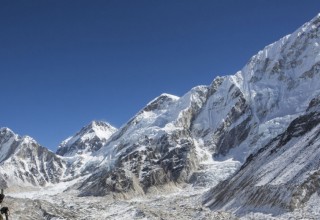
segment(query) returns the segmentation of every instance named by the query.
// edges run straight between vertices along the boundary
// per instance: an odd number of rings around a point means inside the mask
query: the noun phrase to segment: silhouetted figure
[[[9,211],[8,207],[2,207],[0,210],[1,214],[0,215],[0,220],[3,220],[3,214],[5,215],[6,219],[7,220],[8,220],[9,212]],[[0,204],[2,203],[5,196],[3,192],[3,190],[1,190],[0,199]]]

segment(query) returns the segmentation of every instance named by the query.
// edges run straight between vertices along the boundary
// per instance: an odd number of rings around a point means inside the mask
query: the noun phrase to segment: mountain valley
[[[320,209],[316,206],[320,200],[320,25],[320,13],[291,34],[266,47],[251,58],[243,68],[233,75],[223,76],[215,78],[210,85],[196,86],[184,95],[180,97],[164,93],[150,102],[118,130],[106,122],[94,121],[82,128],[79,132],[63,141],[55,153],[42,146],[29,136],[21,137],[8,128],[0,128],[0,186],[5,189],[7,195],[5,205],[11,208],[12,218],[17,219],[194,219],[320,219]]]

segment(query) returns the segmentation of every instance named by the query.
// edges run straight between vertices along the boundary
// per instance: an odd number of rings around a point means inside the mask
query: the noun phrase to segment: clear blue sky
[[[195,86],[203,84],[208,85],[218,75],[232,74],[241,69],[252,55],[265,46],[292,32],[320,12],[320,1],[310,0],[192,0],[96,0],[92,1],[74,0],[31,0],[0,0],[0,90],[1,94],[0,127],[8,127],[20,135],[28,135],[34,138],[41,144],[54,150],[62,140],[75,133],[92,120],[105,120],[118,128],[131,118],[152,99],[164,92],[180,96]]]

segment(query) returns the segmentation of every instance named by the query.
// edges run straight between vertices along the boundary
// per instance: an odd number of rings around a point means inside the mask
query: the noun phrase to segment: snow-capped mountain
[[[252,151],[263,146],[272,138],[284,130],[290,122],[300,114],[304,113],[310,101],[320,93],[319,74],[320,57],[319,50],[319,15],[311,21],[305,24],[295,32],[266,47],[256,55],[252,57],[244,68],[232,76],[227,76],[214,80],[221,84],[218,88],[216,93],[211,96],[199,117],[195,120],[193,128],[204,140],[204,145],[212,148],[216,148],[215,153],[220,153],[224,154],[236,146],[241,148],[241,152]],[[249,154],[245,152],[244,157],[237,159],[243,159]]]
[[[240,77],[244,92],[249,99],[253,117],[257,123],[257,136],[252,144],[258,144],[247,159],[245,163],[237,173],[206,194],[204,203],[213,209],[233,209],[240,213],[250,210],[259,210],[266,211],[275,210],[279,212],[290,211],[305,205],[311,197],[317,196],[319,163],[319,141],[320,121],[319,117],[320,77],[320,14],[292,34],[269,46],[252,58],[248,64],[234,77]]]
[[[71,137],[61,143],[56,155],[42,147],[29,137],[20,137],[8,129],[1,129],[0,140],[0,183],[10,183],[18,178],[20,184],[44,185],[81,178],[70,190],[76,189],[83,196],[100,196],[117,193],[126,196],[149,193],[160,189],[172,190],[177,186],[188,184],[195,187],[210,187],[226,179],[204,195],[204,204],[212,209],[238,210],[238,214],[251,210],[275,211],[281,212],[290,211],[307,203],[312,198],[317,198],[319,174],[319,166],[320,80],[320,14],[292,34],[285,37],[261,50],[238,72],[234,75],[218,77],[208,86],[197,86],[181,97],[167,94],[163,94],[151,101],[127,123],[117,130],[107,123],[93,122]],[[221,162],[225,167],[216,165]]]
[[[90,124],[82,128],[79,132],[63,141],[60,145],[56,153],[62,156],[73,156],[77,154],[90,153],[94,152],[98,150],[103,146],[113,133],[114,133],[118,130],[106,122],[98,121],[92,121]]]
[[[103,159],[102,155],[96,154],[99,150],[117,130],[117,129],[110,125],[109,123],[100,121],[92,121],[91,123],[84,127],[78,132],[75,135],[68,138],[61,143],[57,151],[57,155],[61,155],[63,159],[67,164],[67,168],[65,172],[66,177],[70,180],[92,173],[98,169],[100,163]]]
[[[116,132],[105,146],[100,149],[99,153],[105,155],[105,158],[100,165],[100,169],[80,186],[83,195],[104,195],[113,192],[127,192],[144,193],[148,191],[151,186],[162,186],[171,182],[183,182],[187,181],[188,177],[197,166],[198,161],[195,148],[194,141],[191,136],[190,128],[193,118],[201,108],[205,101],[209,91],[207,87],[200,86],[195,88],[181,98],[171,95],[163,94],[152,101],[125,125]]]
[[[96,169],[97,164],[102,160],[102,157],[92,156],[92,153],[98,150],[117,129],[105,122],[100,122],[94,121],[84,127],[74,136],[62,142],[56,154],[50,151],[36,142],[35,140],[28,136],[21,137],[7,128],[0,128],[0,180],[2,187],[9,186],[46,186],[62,182],[69,181],[82,176]]]
[[[277,213],[292,211],[298,208],[304,207],[309,201],[312,196],[319,199],[320,159],[320,95],[312,100],[306,112],[292,121],[285,131],[273,139],[256,153],[250,155],[245,163],[237,173],[231,178],[221,183],[206,194],[203,203],[213,209],[220,210],[236,210],[240,215],[250,211],[268,211],[272,210]]]
[[[319,15],[293,33],[268,46],[251,58],[245,67],[234,75],[216,78],[210,86],[202,86],[196,87],[180,98],[165,94],[155,99],[136,115],[130,122],[120,129],[100,151],[105,157],[98,171],[80,186],[83,195],[102,195],[112,192],[147,192],[150,187],[163,185],[169,183],[179,183],[188,181],[190,176],[195,170],[200,169],[199,163],[203,158],[203,152],[209,152],[220,160],[231,158],[243,163],[248,156],[262,148],[274,138],[286,130],[290,123],[299,116],[304,114],[311,101],[320,94],[319,74],[320,56]]]
[[[61,178],[62,178],[67,167],[65,162],[58,156],[44,147],[38,144],[35,140],[28,136],[20,137],[7,128],[0,128],[0,177],[1,187],[5,187],[14,185],[17,186],[44,186],[48,184],[54,184],[60,182]]]

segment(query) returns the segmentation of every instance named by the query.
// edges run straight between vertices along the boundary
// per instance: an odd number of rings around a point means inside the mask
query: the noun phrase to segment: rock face
[[[217,90],[209,99],[194,123],[193,130],[203,138],[205,147],[211,148],[214,153],[225,154],[236,146],[243,152],[251,152],[264,146],[271,139],[283,131],[291,121],[306,110],[310,101],[319,94],[319,63],[320,59],[319,52],[319,15],[311,21],[304,25],[295,32],[266,47],[256,55],[251,58],[245,67],[234,75],[215,79]],[[249,154],[245,154],[242,158],[236,155],[232,155],[242,161]]]
[[[36,185],[71,180],[80,177],[85,180],[77,183],[72,189],[77,189],[82,196],[92,195],[99,196],[115,193],[124,195],[137,194],[144,194],[161,187],[189,183],[200,186],[199,178],[209,182],[209,176],[215,172],[206,161],[223,161],[229,158],[244,165],[231,177],[207,193],[204,198],[204,204],[213,209],[236,209],[240,212],[252,208],[275,209],[281,211],[291,210],[304,204],[318,189],[319,158],[318,151],[319,142],[320,64],[320,14],[293,33],[266,47],[250,59],[243,69],[234,75],[218,77],[208,86],[197,86],[181,97],[163,94],[151,101],[127,123],[118,130],[104,122],[94,122],[84,128],[74,136],[62,142],[57,152],[58,156],[42,147],[30,138],[21,138],[6,129],[1,129],[0,144],[0,182],[10,183],[7,176],[10,169],[18,179]],[[226,171],[234,170],[231,164]],[[228,177],[219,171],[223,177],[218,180]]]
[[[114,135],[98,153],[103,154],[105,158],[96,173],[85,181],[79,188],[83,195],[103,195],[113,192],[146,192],[154,186],[161,186],[168,183],[179,183],[187,181],[195,170],[200,169],[199,162],[203,160],[201,151],[209,152],[217,160],[228,158],[244,162],[249,155],[255,155],[260,149],[264,149],[273,139],[284,132],[295,119],[305,114],[307,109],[312,109],[319,101],[317,97],[320,93],[319,75],[320,50],[319,15],[293,33],[266,47],[256,55],[252,57],[243,69],[234,75],[215,78],[210,86],[204,86],[196,87],[180,98],[164,94],[152,101]]]
[[[320,92],[319,88],[320,72],[319,66],[320,56],[320,33],[319,29],[320,23],[320,14],[304,25],[291,35],[285,37],[278,42],[267,47],[252,58],[245,68],[237,74],[247,78],[247,83],[244,83],[245,93],[251,100],[251,107],[253,115],[259,129],[255,133],[259,135],[254,143],[260,143],[250,155],[242,167],[236,174],[207,193],[204,198],[204,204],[213,209],[234,209],[240,214],[249,210],[269,212],[271,210],[279,212],[291,211],[296,208],[304,206],[312,195],[318,194],[319,152],[320,139],[319,115],[319,97]],[[286,125],[285,129],[279,129],[275,123],[281,122],[281,127]],[[270,130],[276,127],[276,131],[282,130],[281,134]]]
[[[197,166],[198,160],[195,147],[190,130],[193,119],[198,113],[205,101],[209,90],[207,87],[196,87],[184,96],[180,98],[167,94],[163,94],[151,102],[114,135],[104,147],[100,149],[100,153],[105,153],[105,158],[100,167],[100,170],[81,185],[80,189],[83,195],[105,195],[113,192],[134,193],[146,193],[151,186],[160,186],[172,182],[178,183],[185,182],[190,174]]]
[[[229,76],[225,77],[220,77],[214,80],[214,81],[210,87],[211,93],[202,109],[193,122],[192,129],[193,136],[203,142],[203,147],[209,150],[213,154],[217,156],[222,155],[227,155],[230,150],[238,146],[247,139],[251,130],[253,130],[254,120],[252,110],[250,106],[250,100],[247,99],[243,90],[239,85],[240,79],[238,79],[234,76]]]
[[[245,163],[237,173],[231,178],[218,185],[205,195],[204,204],[213,209],[237,209],[238,214],[242,214],[249,210],[251,211],[268,210],[276,210],[280,212],[292,211],[297,208],[303,207],[314,194],[319,194],[320,162],[320,105],[314,106],[314,100],[309,104],[314,108],[293,120],[284,132],[273,139],[264,147],[254,154],[250,155]]]
[[[54,184],[60,182],[61,179],[66,169],[66,164],[59,156],[38,144],[35,140],[27,136],[21,137],[15,134],[9,128],[0,128],[0,150],[1,154],[0,164],[1,168],[0,173],[2,187],[7,187],[7,183],[16,185],[29,186],[44,186],[48,184]]]
[[[40,145],[33,139],[27,136],[21,137],[15,134],[9,128],[0,128],[0,179],[1,187],[6,188],[10,186],[20,186],[18,187],[31,186],[35,187],[42,186],[46,186],[75,179],[95,170],[97,165],[102,159],[91,155],[105,144],[107,139],[117,130],[108,123],[93,121],[74,136],[63,142],[58,150],[57,155],[46,148]]]

